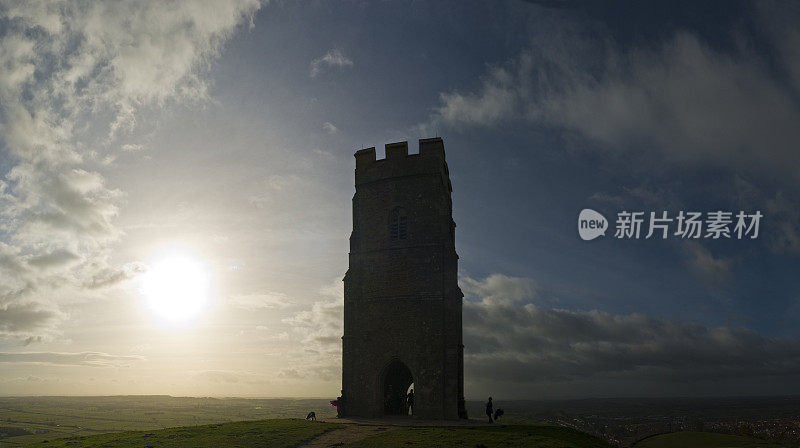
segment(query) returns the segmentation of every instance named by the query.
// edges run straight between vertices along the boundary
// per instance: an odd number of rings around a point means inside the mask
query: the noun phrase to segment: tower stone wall
[[[463,386],[462,294],[457,284],[457,255],[455,249],[455,224],[452,218],[451,185],[442,138],[419,140],[419,153],[409,155],[407,142],[386,144],[386,159],[376,160],[375,147],[356,151],[355,194],[352,201],[353,228],[350,240],[349,268],[344,280],[343,393],[345,399],[344,413],[349,416],[376,417],[388,414],[407,414],[408,410],[403,405],[407,387],[413,382],[415,418],[454,419],[465,416]]]

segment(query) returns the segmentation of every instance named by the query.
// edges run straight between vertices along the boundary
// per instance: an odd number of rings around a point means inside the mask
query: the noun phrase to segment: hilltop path
[[[369,436],[397,429],[399,426],[388,426],[366,425],[351,423],[346,423],[340,428],[329,431],[320,435],[300,446],[300,448],[323,448],[336,447],[363,439]]]
[[[487,422],[472,420],[454,420],[456,421],[413,419],[406,417],[388,417],[381,419],[369,419],[349,418],[343,419],[333,418],[320,420],[327,422],[340,424],[345,426],[322,434],[300,446],[300,448],[321,448],[336,447],[363,439],[376,434],[392,431],[404,427],[416,426],[433,427],[471,427],[488,426]]]

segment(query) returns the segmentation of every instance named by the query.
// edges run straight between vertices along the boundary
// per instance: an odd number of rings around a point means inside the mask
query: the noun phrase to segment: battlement
[[[444,161],[445,155],[443,141],[439,136],[434,138],[422,139],[419,140],[419,153],[409,155],[408,150],[408,142],[404,141],[385,144],[385,159],[377,159],[375,147],[358,150],[355,154],[356,162],[356,170],[366,169],[376,162],[380,162],[386,160],[395,160],[407,157],[413,157],[417,156],[428,157],[436,157]]]
[[[408,142],[404,141],[385,144],[385,159],[377,159],[375,147],[361,149],[354,154],[356,161],[356,185],[378,179],[413,174],[441,172],[444,176],[448,177],[443,140],[439,137],[419,140],[419,154],[409,154]]]

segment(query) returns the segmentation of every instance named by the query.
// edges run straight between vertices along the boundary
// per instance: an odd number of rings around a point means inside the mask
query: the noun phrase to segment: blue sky
[[[3,3],[0,151],[0,271],[6,280],[0,289],[0,381],[8,393],[163,393],[179,395],[334,396],[340,387],[341,278],[346,270],[355,150],[403,140],[443,136],[451,173],[465,323],[467,396],[581,397],[586,396],[798,393],[800,293],[800,209],[798,205],[800,78],[798,8],[788,2],[485,2],[243,2],[98,4]],[[581,240],[575,228],[579,211],[597,209],[613,223],[619,211],[761,211],[764,217],[756,240],[613,239]],[[211,285],[204,311],[178,325],[153,313],[141,291],[163,258],[178,254],[200,264]]]

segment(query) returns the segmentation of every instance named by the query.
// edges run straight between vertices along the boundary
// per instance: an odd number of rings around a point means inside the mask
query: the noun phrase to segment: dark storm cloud
[[[77,366],[106,367],[129,367],[132,363],[144,360],[142,356],[127,356],[115,355],[99,352],[83,352],[79,353],[57,352],[23,352],[21,353],[0,353],[0,363],[30,363],[52,365]]]
[[[728,380],[748,382],[755,378],[779,377],[797,379],[800,375],[800,340],[766,337],[748,329],[733,327],[712,327],[690,322],[682,322],[639,314],[614,314],[596,310],[586,311],[540,308],[533,304],[534,295],[507,300],[498,300],[505,290],[514,290],[523,279],[499,276],[493,276],[481,281],[467,279],[461,283],[467,298],[464,304],[464,333],[467,375],[475,381],[508,381],[537,384],[565,381],[589,381],[625,378],[634,381],[677,382]]]

